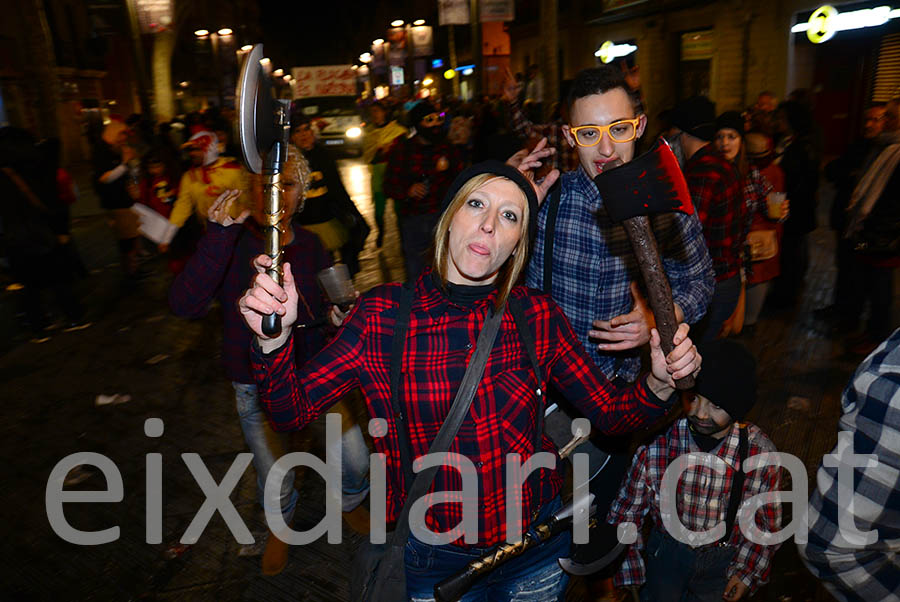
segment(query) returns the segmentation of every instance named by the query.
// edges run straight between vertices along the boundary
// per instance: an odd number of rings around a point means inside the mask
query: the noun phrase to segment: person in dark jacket
[[[310,166],[310,179],[306,196],[305,209],[298,217],[299,223],[319,237],[326,250],[333,253],[339,251],[341,261],[347,265],[352,276],[359,271],[359,255],[363,248],[370,229],[348,194],[343,184],[335,161],[326,150],[317,144],[309,117],[299,114],[292,118],[291,126],[292,130],[291,141],[302,152]]]
[[[134,200],[129,191],[129,185],[137,183],[139,159],[135,150],[128,144],[129,130],[125,123],[113,119],[103,128],[102,138],[93,148],[94,186],[100,199],[101,207],[106,210],[115,233],[119,250],[123,270],[127,278],[138,278],[139,225],[137,215],[131,210]]]
[[[785,193],[791,204],[790,217],[785,221],[781,252],[781,276],[775,281],[772,299],[774,305],[783,307],[795,305],[800,296],[809,262],[807,234],[816,228],[816,213],[818,180],[818,163],[812,136],[812,115],[807,107],[797,101],[787,101],[778,106],[775,124],[780,135],[779,146],[782,150],[780,165],[785,175]]]

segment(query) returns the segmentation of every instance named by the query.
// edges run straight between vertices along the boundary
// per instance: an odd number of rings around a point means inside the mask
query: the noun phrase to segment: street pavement
[[[279,577],[262,577],[257,556],[239,556],[240,547],[219,514],[214,515],[196,545],[178,546],[178,542],[206,498],[181,457],[195,452],[219,483],[238,454],[246,451],[234,407],[233,390],[221,372],[221,308],[213,307],[207,317],[192,321],[177,318],[168,311],[166,296],[171,278],[161,257],[146,260],[153,276],[132,287],[123,283],[112,233],[84,185],[82,207],[76,207],[73,235],[91,274],[77,286],[94,325],[78,332],[55,331],[47,343],[33,343],[19,313],[22,291],[0,290],[0,355],[2,482],[2,523],[6,531],[0,564],[4,600],[348,600],[347,578],[352,551],[361,539],[344,524],[342,544],[329,546],[323,538],[309,545],[292,547],[288,566]],[[760,401],[749,419],[764,428],[779,449],[799,456],[806,465],[811,486],[820,457],[835,444],[840,392],[860,358],[848,355],[811,311],[828,304],[833,279],[831,234],[822,228],[811,235],[812,264],[802,302],[796,310],[765,313],[754,334],[742,337],[760,359]],[[117,527],[118,537],[114,542],[87,547],[65,542],[50,526],[45,503],[52,468],[70,454],[87,451],[102,454],[114,462],[122,478],[123,498],[119,501],[64,504],[65,518],[74,528],[91,531]],[[384,247],[377,249],[366,165],[342,160],[341,171],[349,192],[374,230],[362,255],[357,286],[362,292],[382,282],[405,278],[393,213],[389,209]],[[826,600],[824,593],[799,563],[793,543],[787,543],[777,555],[771,584],[756,598],[762,600]],[[163,455],[163,543],[146,543],[146,466],[149,453]],[[309,470],[296,476],[301,497],[294,528],[305,531],[317,523],[324,511],[323,481]],[[255,500],[255,475],[251,466],[243,474],[229,497],[250,530],[258,535],[266,531]],[[322,420],[294,436],[293,447],[322,455]],[[84,492],[101,491],[110,486],[100,471],[93,467],[84,481],[67,489]],[[165,430],[158,438],[145,435],[145,420],[161,418]],[[582,586],[576,584],[569,600],[585,599]],[[97,406],[100,400],[127,401]],[[3,290],[11,282],[0,278]]]

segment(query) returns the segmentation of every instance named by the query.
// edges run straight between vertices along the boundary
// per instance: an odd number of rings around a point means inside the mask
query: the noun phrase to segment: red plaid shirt
[[[463,167],[463,152],[455,145],[445,142],[438,144],[421,144],[414,138],[399,136],[392,144],[387,156],[387,165],[383,182],[383,189],[385,194],[396,201],[398,214],[402,216],[436,213],[444,196],[453,180]],[[409,189],[412,185],[420,182],[426,184],[428,191],[422,199],[413,199],[408,197]]]
[[[524,139],[526,143],[530,143],[533,139],[539,139],[544,137],[548,138],[548,145],[557,149],[557,153],[553,156],[554,166],[562,172],[578,169],[579,165],[579,160],[576,148],[570,145],[565,138],[562,128],[564,124],[561,119],[545,124],[535,124],[528,119],[518,101],[508,102],[511,125],[515,134]]]
[[[746,209],[740,177],[736,168],[716,151],[711,143],[696,152],[686,164],[684,172],[698,215],[712,260],[717,282],[725,280],[738,274],[742,264],[742,248],[745,237],[744,228]]]
[[[607,522],[611,524],[632,523],[638,526],[637,541],[630,546],[623,562],[614,579],[617,586],[640,585],[645,582],[645,568],[641,553],[644,546],[640,528],[648,512],[656,529],[665,532],[660,510],[661,483],[666,470],[675,459],[685,454],[701,451],[694,442],[686,418],[674,423],[665,435],[638,449],[629,472],[607,516]],[[726,462],[726,469],[722,472],[713,469],[708,459],[685,471],[679,479],[676,495],[676,510],[681,523],[690,531],[706,531],[724,521],[731,492],[734,468],[738,463],[739,428],[737,424],[714,451],[714,455]],[[772,556],[781,545],[764,546],[752,543],[743,537],[737,518],[729,542],[737,550],[727,573],[728,578],[736,574],[752,591],[767,580]],[[780,490],[780,469],[773,465],[746,474],[742,498],[744,502],[755,495]],[[755,517],[756,526],[764,532],[778,532],[781,522],[781,503],[768,503],[758,510]],[[748,458],[761,453],[776,451],[774,445],[758,427],[748,423]]]
[[[277,430],[302,429],[356,386],[361,388],[371,416],[388,420],[388,435],[373,439],[376,452],[387,454],[387,522],[395,522],[407,492],[399,456],[399,447],[390,399],[390,358],[400,296],[400,284],[390,284],[375,288],[361,298],[334,339],[299,371],[295,369],[290,344],[265,356],[255,344],[252,356],[261,400]],[[468,416],[449,450],[471,460],[478,476],[478,498],[478,547],[495,545],[506,540],[507,453],[521,454],[523,462],[534,453],[535,430],[539,407],[535,389],[539,386],[510,312],[506,312]],[[417,282],[402,363],[401,396],[407,418],[413,458],[425,455],[448,413],[496,291],[470,308],[451,303],[426,271]],[[600,431],[613,434],[635,431],[666,412],[668,405],[650,392],[643,377],[632,387],[616,389],[588,357],[560,309],[549,296],[516,287],[511,296],[525,299],[525,316],[535,340],[537,356],[547,379],[580,409]],[[431,491],[450,492],[452,502],[433,505],[426,515],[426,523],[433,532],[446,532],[462,521],[462,480],[456,466],[444,466],[438,471]],[[522,511],[521,529],[525,532],[535,512],[560,492],[564,476],[558,465],[554,470],[540,469],[540,478],[529,478],[521,491],[512,492]],[[525,480],[520,469],[510,466],[511,483]],[[553,444],[544,436],[541,450],[556,454]]]

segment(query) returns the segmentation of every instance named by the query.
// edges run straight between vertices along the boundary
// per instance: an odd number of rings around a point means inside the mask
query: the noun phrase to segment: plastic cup
[[[786,193],[774,192],[768,195],[767,200],[768,214],[771,219],[782,219],[783,215],[783,204],[786,199]]]
[[[338,263],[317,273],[318,282],[325,292],[330,301],[345,310],[355,302],[355,289],[348,270],[347,265]]]

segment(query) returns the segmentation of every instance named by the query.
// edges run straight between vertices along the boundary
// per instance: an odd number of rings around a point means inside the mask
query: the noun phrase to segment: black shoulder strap
[[[739,439],[738,456],[739,464],[733,475],[732,484],[726,516],[726,529],[724,537],[719,541],[726,544],[731,536],[739,507],[743,497],[743,488],[745,477],[744,465],[747,458],[749,445],[747,429],[743,424],[739,430]]]
[[[544,405],[543,374],[537,356],[535,342],[527,322],[524,312],[524,298],[510,299],[509,306],[519,335],[525,348],[534,372],[537,384],[536,394],[538,399],[538,409],[537,424],[535,432],[534,453],[540,452],[543,438]]]
[[[449,449],[469,411],[477,389],[482,379],[486,364],[499,331],[506,306],[502,306],[499,310],[494,311],[490,309],[477,340],[475,352],[469,362],[448,414],[429,448],[428,454],[441,454]],[[408,517],[413,502],[423,497],[431,486],[440,466],[435,465],[424,469],[412,480],[398,517],[391,546],[405,546],[410,529]],[[404,425],[397,424],[398,432],[401,428],[406,430]],[[409,440],[407,432],[405,440]]]
[[[561,196],[561,185],[558,181],[551,191],[551,197],[549,201],[547,220],[545,227],[544,245],[543,254],[543,275],[542,288],[545,293],[552,295],[552,253],[554,244],[555,232],[555,228]]]
[[[415,287],[415,283],[407,282],[402,285],[399,306],[392,344],[390,371],[391,403],[397,433],[401,463],[405,472],[404,476],[407,487],[411,486],[414,476],[412,465],[412,448],[399,394],[400,390],[401,366],[405,343],[410,320],[411,309]]]

